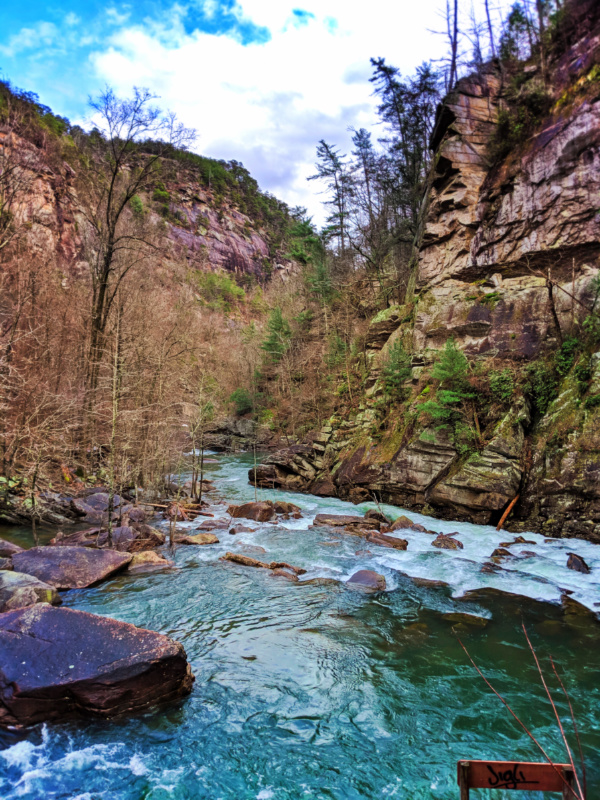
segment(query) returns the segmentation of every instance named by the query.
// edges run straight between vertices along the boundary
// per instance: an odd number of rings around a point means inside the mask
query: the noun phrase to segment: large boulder
[[[138,711],[156,703],[179,698],[190,693],[193,677],[182,645],[163,635],[122,622],[71,609],[57,609],[44,603],[28,608],[8,612],[0,617],[0,726],[23,726],[78,715],[99,715],[107,717]]]
[[[114,548],[120,551],[131,552],[139,552],[156,547],[159,547],[165,543],[165,535],[149,525],[142,523],[133,523],[129,525],[112,528],[112,543]],[[104,548],[108,546],[108,530],[101,528],[94,528],[67,534],[60,532],[48,544],[54,546],[72,546],[94,548]]]
[[[357,587],[373,591],[381,591],[386,589],[386,581],[384,576],[371,570],[359,570],[350,577],[347,583],[353,587]]]
[[[84,547],[61,547],[41,546],[13,555],[13,566],[16,571],[32,575],[58,589],[86,588],[106,579],[127,566],[133,558],[130,554],[109,550],[97,550]]]
[[[23,551],[23,548],[8,541],[0,539],[0,558],[11,558],[15,554]]]
[[[213,533],[206,532],[190,535],[180,535],[175,537],[175,542],[179,544],[190,545],[207,545],[219,543],[219,538]]]
[[[270,520],[275,517],[276,513],[273,503],[269,501],[263,502],[250,502],[240,505],[230,505],[227,512],[234,518],[245,518],[260,522],[265,522]]]
[[[33,605],[37,603],[49,603],[53,605],[60,605],[62,601],[56,589],[32,576],[22,573],[10,571],[0,571],[0,613]]]

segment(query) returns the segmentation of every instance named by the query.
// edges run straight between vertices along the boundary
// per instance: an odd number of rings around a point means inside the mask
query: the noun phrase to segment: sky
[[[339,146],[344,154],[350,151],[350,127],[374,130],[374,139],[383,134],[376,117],[376,99],[372,94],[370,57],[383,57],[407,76],[423,61],[444,57],[445,38],[431,31],[443,29],[440,9],[445,0],[174,0],[138,0],[128,3],[93,0],[64,0],[16,2],[9,0],[0,7],[0,76],[18,87],[38,94],[41,102],[84,127],[91,123],[87,100],[109,84],[122,97],[130,94],[134,86],[147,87],[160,97],[158,104],[176,113],[183,123],[198,130],[198,139],[193,149],[210,157],[243,162],[263,188],[291,205],[306,206],[318,225],[324,221],[322,186],[306,180],[314,171],[316,145],[321,138]],[[502,10],[494,8],[495,20],[500,21]]]

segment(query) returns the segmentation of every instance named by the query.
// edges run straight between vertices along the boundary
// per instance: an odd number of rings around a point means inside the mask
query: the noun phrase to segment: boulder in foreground
[[[111,576],[128,565],[132,559],[131,554],[108,550],[98,550],[85,547],[64,547],[42,546],[14,554],[13,565],[16,571],[32,575],[57,589],[87,588]]]
[[[155,704],[176,699],[189,693],[194,679],[182,645],[166,636],[125,623],[80,611],[40,604],[29,608],[8,612],[0,616],[0,725],[18,727],[79,715],[98,715],[107,717],[135,712]]]
[[[30,575],[9,571],[0,571],[0,613],[12,610],[23,608],[39,603],[49,603],[53,605],[60,605],[62,601],[55,588]]]

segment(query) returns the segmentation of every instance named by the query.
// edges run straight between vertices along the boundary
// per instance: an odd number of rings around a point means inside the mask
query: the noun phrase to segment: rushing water
[[[184,644],[197,679],[191,696],[175,705],[131,718],[109,721],[93,719],[0,734],[0,797],[8,799],[155,800],[187,798],[281,800],[289,798],[398,798],[414,800],[457,798],[456,761],[461,758],[541,760],[539,753],[470,665],[453,632],[455,628],[476,662],[555,759],[565,760],[554,721],[520,626],[523,618],[540,657],[551,653],[560,667],[573,704],[587,758],[589,800],[600,796],[600,626],[591,615],[565,613],[558,602],[563,588],[592,610],[599,601],[600,548],[580,541],[544,543],[542,536],[526,534],[535,543],[513,548],[537,553],[516,559],[498,573],[481,573],[480,567],[500,541],[514,538],[487,527],[427,520],[411,512],[408,516],[440,531],[458,530],[466,548],[455,553],[433,549],[431,535],[408,533],[409,549],[404,553],[367,545],[359,537],[307,529],[316,512],[358,513],[356,508],[340,501],[261,490],[260,497],[288,499],[302,507],[305,517],[278,525],[247,523],[257,530],[232,536],[220,531],[221,544],[207,547],[180,546],[173,557],[178,569],[145,575],[121,576],[94,589],[64,593],[64,605],[120,619],[173,636]],[[358,568],[372,568],[386,575],[387,592],[366,594],[337,583],[303,585],[218,559],[227,549],[308,568],[306,577],[348,578]],[[224,457],[209,467],[222,495],[231,502],[254,498],[254,489],[247,484],[248,457]],[[463,592],[488,586],[530,597],[527,601],[494,594],[478,601],[461,599]],[[590,577],[566,569],[566,552],[573,548],[594,568]],[[483,791],[474,796],[508,800],[512,793]],[[445,581],[449,586],[429,585],[413,577]],[[557,704],[564,720],[568,719],[565,698]],[[539,793],[522,793],[518,797],[541,798]],[[396,517],[402,511],[384,507]]]

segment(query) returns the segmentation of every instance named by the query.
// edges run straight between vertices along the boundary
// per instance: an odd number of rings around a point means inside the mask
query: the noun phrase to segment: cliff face
[[[193,171],[165,159],[162,169],[170,175],[165,187],[170,198],[166,207],[154,202],[150,196],[142,198],[149,221],[160,228],[164,253],[187,259],[191,267],[205,270],[221,269],[239,276],[253,276],[262,282],[276,270],[283,274],[293,268],[293,264],[279,254],[273,233],[255,219],[241,212],[227,196],[220,196],[200,184]],[[84,246],[85,215],[77,191],[77,172],[81,167],[74,161],[72,167],[54,148],[42,147],[37,143],[18,137],[6,127],[0,127],[0,154],[9,153],[10,162],[16,165],[19,172],[15,208],[22,245],[21,252],[51,261],[70,274],[85,274],[87,267]]]
[[[552,68],[552,108],[528,139],[497,164],[492,161],[489,144],[496,131],[499,111],[507,106],[508,77],[495,67],[460,82],[441,110],[433,137],[435,156],[415,279],[415,294],[406,304],[383,312],[373,320],[367,341],[370,370],[365,401],[358,414],[344,420],[333,417],[317,436],[294,452],[275,454],[257,469],[261,485],[282,485],[359,500],[376,497],[436,515],[484,523],[495,522],[517,494],[521,494],[508,527],[519,529],[535,528],[553,535],[577,535],[600,541],[600,414],[594,400],[586,401],[572,372],[561,376],[556,398],[544,409],[535,408],[526,392],[515,392],[511,404],[489,422],[474,453],[459,447],[450,432],[427,422],[427,415],[418,413],[420,394],[431,389],[425,375],[450,336],[469,359],[473,370],[484,378],[492,369],[503,368],[522,372],[529,363],[548,361],[568,337],[577,337],[593,303],[593,283],[600,264],[600,27],[591,25]],[[392,435],[377,436],[379,368],[393,342],[400,340],[412,354],[413,395],[401,411]],[[600,390],[600,352],[589,358],[585,398],[593,398]],[[524,80],[541,82],[535,67],[528,67]]]

